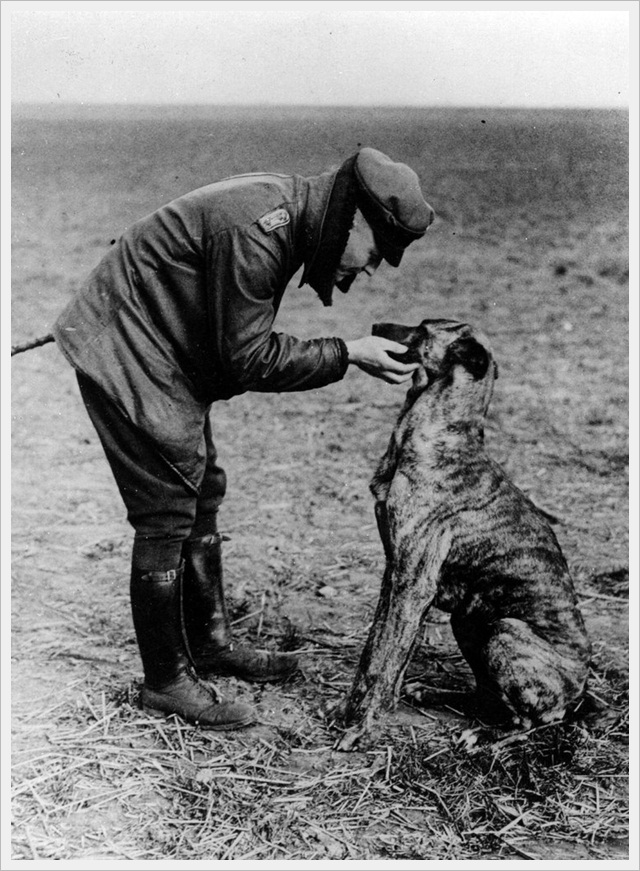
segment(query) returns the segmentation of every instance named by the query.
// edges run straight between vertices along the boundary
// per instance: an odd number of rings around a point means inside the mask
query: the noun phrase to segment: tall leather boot
[[[253,709],[242,703],[220,701],[214,688],[198,678],[193,671],[183,632],[181,594],[183,567],[165,572],[144,572],[132,569],[130,590],[133,620],[144,670],[144,683],[142,691],[142,707],[145,712],[154,716],[178,715],[189,722],[211,730],[232,730],[245,727],[257,721]]]
[[[292,675],[298,668],[298,658],[289,653],[274,653],[233,642],[224,596],[221,545],[222,538],[217,532],[197,539],[188,540],[183,547],[185,566],[184,609],[186,635],[197,672],[202,675],[231,675],[247,681],[263,683],[281,681]]]

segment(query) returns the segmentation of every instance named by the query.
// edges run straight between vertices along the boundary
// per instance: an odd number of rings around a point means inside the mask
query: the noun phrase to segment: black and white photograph
[[[241,869],[638,868],[637,732],[638,2],[38,2],[2,0],[2,18],[2,868],[236,868]]]

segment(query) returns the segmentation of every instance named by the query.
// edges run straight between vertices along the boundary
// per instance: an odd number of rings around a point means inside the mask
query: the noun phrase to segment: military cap
[[[388,156],[373,148],[364,147],[357,153],[354,168],[358,188],[357,205],[371,228],[383,258],[395,268],[400,264],[405,248],[414,241],[424,236],[435,217],[434,209],[424,200],[417,174],[406,164],[392,161]]]

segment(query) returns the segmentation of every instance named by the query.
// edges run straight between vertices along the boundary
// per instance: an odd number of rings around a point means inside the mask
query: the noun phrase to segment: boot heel
[[[167,712],[165,712],[159,709],[152,708],[148,706],[142,706],[143,713],[144,713],[151,717],[160,719],[168,716]]]

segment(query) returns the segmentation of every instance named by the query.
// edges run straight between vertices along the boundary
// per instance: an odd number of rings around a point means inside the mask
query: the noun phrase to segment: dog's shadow
[[[431,716],[439,721],[469,727],[478,727],[489,730],[491,734],[507,734],[509,730],[503,707],[499,702],[480,698],[472,685],[464,689],[449,689],[430,686],[419,680],[410,680],[405,686],[400,699],[401,705],[426,716]]]
[[[416,711],[436,715],[441,719],[498,727],[504,722],[504,710],[498,700],[479,697],[473,673],[461,653],[450,629],[449,615],[434,609],[423,628],[421,640],[416,644],[403,684],[400,700],[402,704]]]

